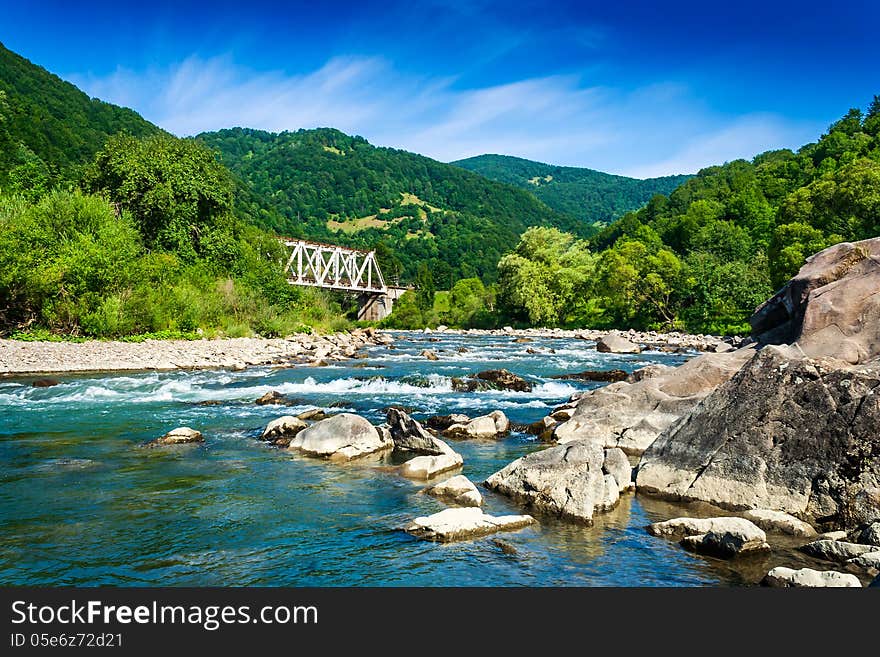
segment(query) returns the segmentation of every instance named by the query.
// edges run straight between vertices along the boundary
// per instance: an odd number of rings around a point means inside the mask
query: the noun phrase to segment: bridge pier
[[[393,304],[408,289],[401,287],[391,287],[390,285],[385,293],[363,293],[358,295],[358,312],[357,319],[361,321],[380,321],[390,315],[393,309]]]

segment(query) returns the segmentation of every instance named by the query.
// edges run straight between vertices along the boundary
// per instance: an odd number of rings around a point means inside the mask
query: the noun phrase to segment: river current
[[[648,536],[646,524],[688,513],[684,509],[631,494],[623,495],[620,506],[587,529],[539,516],[539,525],[482,539],[450,544],[425,543],[399,530],[408,520],[446,508],[442,502],[421,493],[424,485],[400,477],[385,463],[338,464],[296,455],[265,445],[256,438],[270,419],[316,407],[359,413],[379,425],[389,404],[407,407],[416,419],[455,412],[476,416],[500,408],[517,424],[538,420],[577,390],[600,385],[552,379],[553,375],[596,369],[633,370],[650,363],[679,364],[689,355],[648,352],[637,355],[600,354],[584,340],[539,338],[519,344],[514,337],[397,333],[394,348],[369,347],[366,358],[325,367],[253,368],[243,371],[195,371],[62,375],[60,385],[40,389],[29,385],[35,377],[0,380],[0,585],[341,586],[381,585],[673,586],[738,584],[744,577],[722,563],[689,554],[673,542]],[[515,432],[500,441],[450,441],[464,459],[463,473],[477,484],[514,459],[545,446],[531,436]],[[534,392],[452,392],[450,378],[502,366],[534,382]],[[143,450],[142,444],[181,424],[203,431],[204,445]],[[486,513],[522,513],[521,509],[505,498],[482,489]],[[254,400],[269,390],[280,391],[296,402],[292,407],[256,406]],[[440,360],[432,363],[418,354],[427,347],[438,352]],[[505,541],[504,551],[492,538]]]

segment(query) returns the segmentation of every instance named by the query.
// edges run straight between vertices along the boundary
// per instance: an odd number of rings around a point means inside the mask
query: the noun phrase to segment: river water
[[[555,380],[550,376],[589,369],[636,369],[650,363],[678,364],[688,356],[651,352],[635,355],[600,354],[583,340],[543,338],[524,345],[509,337],[398,333],[395,348],[370,347],[367,358],[327,367],[62,376],[58,387],[33,388],[30,379],[0,379],[0,584],[51,585],[297,586],[432,585],[648,585],[673,586],[738,584],[754,578],[724,563],[685,553],[676,543],[648,536],[644,525],[688,512],[684,509],[628,493],[617,508],[586,529],[544,517],[538,526],[462,543],[436,544],[416,539],[399,530],[408,520],[446,508],[441,502],[420,492],[424,486],[400,477],[385,463],[336,464],[287,453],[256,440],[265,424],[276,417],[319,407],[359,413],[379,424],[389,404],[410,407],[415,418],[460,411],[473,416],[501,408],[514,423],[536,421],[577,390],[597,385]],[[478,483],[514,459],[544,446],[529,435],[514,433],[502,440],[451,442],[464,458],[463,473]],[[449,377],[504,367],[535,382],[534,392],[452,392]],[[142,444],[181,424],[201,430],[207,439],[203,445],[143,450]],[[513,502],[484,490],[484,510],[493,514],[523,512]],[[292,408],[254,405],[253,401],[269,390],[278,390],[297,402]],[[433,363],[418,355],[425,347],[437,350],[442,360]],[[500,538],[516,551],[504,550],[491,539]],[[771,565],[788,565],[791,556]]]

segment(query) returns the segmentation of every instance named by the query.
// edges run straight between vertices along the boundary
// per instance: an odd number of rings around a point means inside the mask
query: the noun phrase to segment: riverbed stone
[[[463,424],[454,424],[450,426],[443,432],[444,436],[456,439],[489,439],[499,437],[509,430],[509,422],[505,415],[500,411],[496,411],[491,414],[474,418]]]
[[[452,477],[426,489],[426,492],[432,496],[451,501],[460,506],[481,506],[483,501],[480,493],[474,484],[466,477],[462,475],[457,475]]]
[[[595,442],[587,440],[549,448],[521,457],[489,477],[485,483],[488,488],[509,497],[535,510],[585,524],[591,523],[595,512],[604,511],[607,498],[605,477],[603,471],[604,449]]]
[[[385,437],[363,417],[349,413],[342,413],[320,421],[301,431],[291,441],[288,449],[308,455],[342,461],[346,461],[392,449],[394,444]]]
[[[755,532],[752,528],[739,527],[737,528],[729,528],[723,531],[711,531],[701,535],[687,536],[681,539],[681,545],[687,549],[699,553],[722,558],[730,558],[745,554],[770,551],[770,547],[766,540],[766,536],[763,531],[754,526]]]
[[[600,338],[596,341],[596,349],[601,353],[632,354],[636,354],[641,352],[641,348],[632,342],[618,334],[611,333]]]
[[[405,531],[422,539],[441,542],[448,542],[475,538],[502,531],[517,530],[535,523],[535,519],[527,515],[492,516],[484,513],[480,508],[450,508],[426,517],[418,517],[405,527]]]
[[[387,409],[386,418],[387,426],[394,444],[395,449],[403,451],[419,453],[425,455],[439,455],[451,452],[449,446],[426,430],[420,423],[416,421],[405,412],[397,408],[391,407]]]
[[[837,587],[862,587],[861,583],[855,575],[833,571],[819,571],[808,568],[804,568],[796,570],[785,567],[775,567],[769,571],[762,581],[762,585],[772,587],[793,587],[814,588]]]
[[[282,416],[268,423],[262,434],[262,439],[277,444],[281,443],[285,446],[289,445],[290,440],[300,432],[309,426],[305,421],[293,416]]]
[[[874,546],[852,543],[844,541],[818,540],[800,547],[799,550],[815,558],[838,563],[844,563],[864,554],[880,551],[880,546]]]
[[[202,433],[189,427],[179,427],[170,431],[164,435],[148,443],[147,446],[151,447],[175,445],[205,442]]]
[[[421,456],[415,457],[405,462],[401,467],[400,473],[404,476],[415,479],[430,479],[442,474],[458,469],[462,466],[463,462],[461,455],[453,451],[452,452],[434,456]]]
[[[809,524],[787,513],[766,509],[754,509],[743,512],[742,516],[749,520],[762,529],[804,538],[815,538],[817,534],[816,530]]]
[[[287,401],[285,397],[282,393],[273,390],[266,393],[256,400],[255,399],[255,404],[260,405],[278,405],[285,404]]]
[[[756,537],[763,536],[762,540],[766,539],[764,533],[752,522],[743,518],[729,516],[702,518],[680,517],[665,521],[652,523],[647,528],[648,533],[655,536],[670,537],[679,537],[705,534],[711,532],[716,532],[738,531],[750,534]]]
[[[506,390],[531,393],[533,386],[530,382],[515,374],[505,369],[486,370],[465,378],[452,377],[452,390],[471,392],[490,390]]]

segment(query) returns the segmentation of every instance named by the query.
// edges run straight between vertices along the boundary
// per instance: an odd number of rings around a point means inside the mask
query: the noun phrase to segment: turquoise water
[[[359,413],[380,424],[388,404],[408,406],[418,420],[437,413],[463,412],[473,416],[501,408],[514,422],[534,422],[586,384],[550,380],[549,375],[592,369],[635,369],[649,363],[678,364],[685,356],[656,353],[626,356],[597,353],[589,342],[548,338],[521,345],[509,337],[443,336],[438,343],[421,334],[399,334],[395,349],[372,347],[366,359],[329,367],[63,376],[61,386],[32,388],[31,379],[0,379],[0,528],[0,584],[63,585],[297,586],[426,585],[695,585],[737,583],[740,576],[711,561],[685,553],[674,543],[647,536],[644,525],[676,515],[676,508],[627,494],[617,509],[587,529],[543,518],[539,526],[478,540],[445,545],[420,541],[398,530],[408,519],[444,509],[444,504],[420,492],[423,486],[394,474],[388,463],[335,464],[290,454],[263,444],[256,438],[270,419],[318,406]],[[503,440],[452,443],[464,458],[464,473],[477,483],[515,458],[542,447],[530,436],[515,433]],[[535,392],[452,393],[449,377],[502,366],[535,382]],[[206,437],[205,445],[145,450],[138,446],[181,424],[201,430]],[[269,390],[279,390],[297,402],[293,408],[254,405],[252,401]],[[486,512],[497,514],[521,511],[511,501],[484,490]],[[425,347],[439,351],[442,360],[433,363],[417,355]],[[491,539],[500,538],[515,548],[516,554],[504,553]]]

